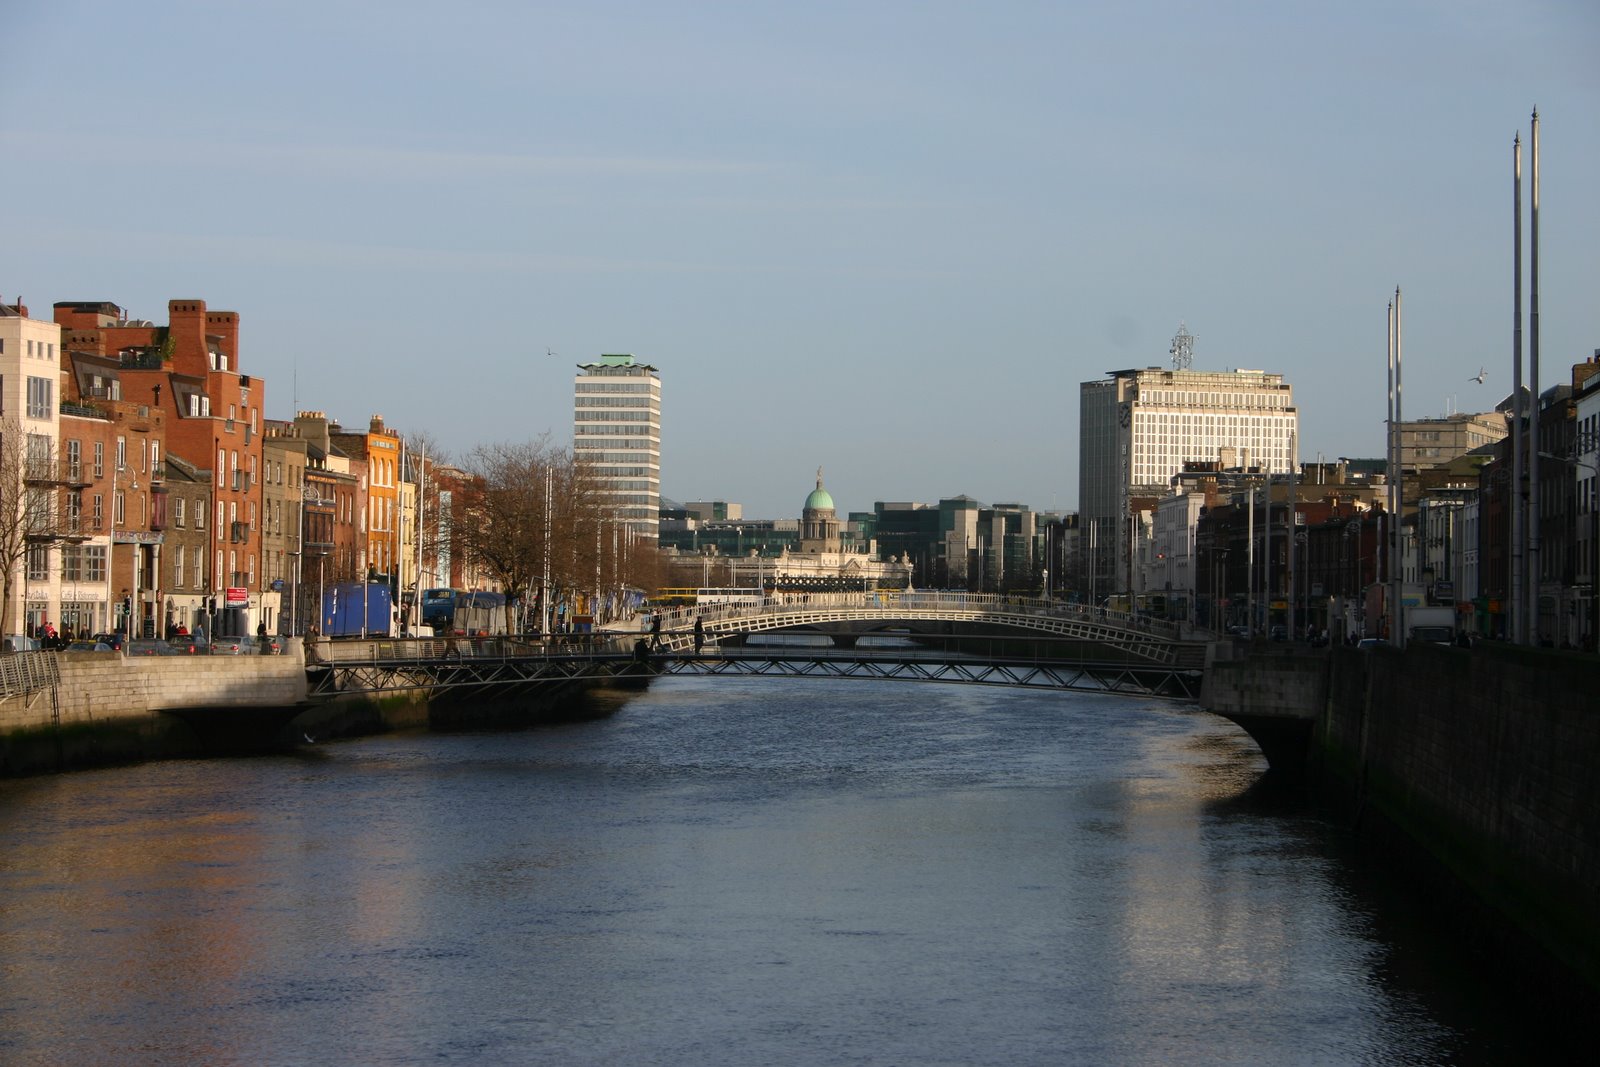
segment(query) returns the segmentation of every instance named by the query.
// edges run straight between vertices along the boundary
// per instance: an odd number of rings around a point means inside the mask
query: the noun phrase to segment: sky
[[[1489,409],[1510,392],[1512,376],[1512,141],[1522,135],[1528,212],[1530,111],[1540,109],[1540,379],[1548,386],[1600,348],[1600,12],[1592,0],[1275,3],[631,2],[4,0],[6,59],[0,66],[0,296],[46,319],[57,300],[106,300],[161,324],[173,298],[240,313],[240,370],[265,379],[267,418],[314,408],[354,427],[376,414],[453,452],[541,438],[570,447],[574,365],[622,351],[660,368],[663,394],[662,493],[670,499],[739,501],[750,518],[796,518],[820,468],[841,513],[956,495],[1059,511],[1077,508],[1079,384],[1120,368],[1166,366],[1180,324],[1195,337],[1194,368],[1281,372],[1301,409],[1301,460],[1383,454],[1388,301],[1403,290],[1403,413],[1407,419]]]

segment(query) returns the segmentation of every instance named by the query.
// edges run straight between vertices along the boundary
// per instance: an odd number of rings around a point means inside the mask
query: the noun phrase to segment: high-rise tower
[[[1293,468],[1298,415],[1291,388],[1280,375],[1253,370],[1219,372],[1150,368],[1109,372],[1108,378],[1080,384],[1080,508],[1085,549],[1100,593],[1126,590],[1129,578],[1131,501],[1138,497],[1161,497],[1171,492],[1171,479],[1190,460],[1222,460],[1227,467],[1257,467],[1266,472],[1285,474]]]
[[[574,455],[577,460],[589,464],[602,480],[602,501],[623,521],[653,542],[657,535],[660,500],[660,450],[661,422],[660,379],[657,367],[637,362],[631,354],[604,354],[597,363],[580,364],[575,379],[574,418]]]

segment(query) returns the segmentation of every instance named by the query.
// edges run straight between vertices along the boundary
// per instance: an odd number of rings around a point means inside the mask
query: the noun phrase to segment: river
[[[0,783],[0,1063],[298,1063],[815,1064],[1495,1063],[1518,1058],[1529,1023],[1471,955],[1427,923],[1430,907],[1357,856],[1341,829],[1291,799],[1254,787],[1264,766],[1249,740],[1227,722],[1179,705],[1132,698],[894,682],[670,678],[611,702],[607,717],[513,733],[391,736],[313,745],[276,757],[169,762]]]

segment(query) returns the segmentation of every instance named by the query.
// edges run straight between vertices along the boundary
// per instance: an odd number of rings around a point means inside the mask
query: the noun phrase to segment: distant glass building
[[[1263,472],[1286,473],[1294,466],[1298,421],[1292,390],[1281,375],[1255,370],[1212,371],[1151,368],[1112,371],[1106,379],[1080,384],[1080,482],[1081,544],[1095,588],[1101,593],[1129,590],[1134,500],[1164,497],[1172,492],[1171,481],[1189,460],[1222,460],[1225,467],[1260,468]]]
[[[574,453],[576,460],[590,464],[602,479],[604,503],[620,518],[653,542],[657,535],[659,519],[661,415],[660,382],[657,367],[637,362],[631,354],[604,354],[597,363],[580,364],[575,379],[574,418]]]

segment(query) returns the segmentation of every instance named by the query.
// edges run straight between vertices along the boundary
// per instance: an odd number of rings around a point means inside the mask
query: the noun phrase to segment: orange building
[[[398,489],[402,462],[402,439],[398,432],[386,428],[381,415],[372,415],[367,432],[347,431],[335,423],[329,427],[332,445],[349,457],[352,473],[357,475],[363,498],[361,502],[362,512],[358,519],[359,552],[358,565],[370,576],[387,577],[398,573],[401,509]]]

